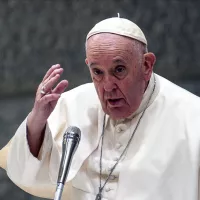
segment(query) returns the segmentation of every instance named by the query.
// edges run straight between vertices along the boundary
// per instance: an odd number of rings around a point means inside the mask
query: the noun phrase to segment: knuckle
[[[38,87],[37,89],[40,90],[38,89],[42,88],[43,84],[43,82],[41,82]]]
[[[45,103],[47,100],[47,95],[45,95],[42,99],[43,102]]]
[[[59,72],[59,69],[55,69],[52,73],[52,76],[56,76]]]

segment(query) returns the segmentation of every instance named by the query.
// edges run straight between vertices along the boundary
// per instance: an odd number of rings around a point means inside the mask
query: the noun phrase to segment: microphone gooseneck
[[[62,154],[59,171],[57,183],[57,186],[55,195],[54,200],[60,200],[61,198],[63,189],[70,167],[73,156],[78,146],[81,136],[81,132],[79,128],[74,126],[69,126],[71,127],[68,127],[64,135],[63,136],[62,150]]]

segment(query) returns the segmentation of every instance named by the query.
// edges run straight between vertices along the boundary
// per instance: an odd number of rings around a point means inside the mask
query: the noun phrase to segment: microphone
[[[57,183],[57,186],[55,195],[54,200],[61,200],[63,189],[70,167],[73,156],[78,146],[81,136],[81,132],[79,128],[75,126],[72,126],[68,127],[64,135],[63,136],[62,150],[62,154],[59,171]]]

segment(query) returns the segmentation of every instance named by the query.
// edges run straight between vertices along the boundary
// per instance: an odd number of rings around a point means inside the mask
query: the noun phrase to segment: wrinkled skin
[[[150,79],[155,61],[155,55],[152,53],[143,53],[140,47],[138,50],[138,45],[134,45],[134,40],[126,37],[108,33],[100,33],[102,34],[97,34],[88,39],[86,46],[86,64],[87,64],[98,95],[103,109],[105,113],[111,116],[111,118],[116,119],[126,118],[136,111],[140,104],[144,93]]]

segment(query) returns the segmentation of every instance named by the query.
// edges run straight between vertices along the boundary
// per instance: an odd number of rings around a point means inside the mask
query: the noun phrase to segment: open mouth
[[[111,103],[115,103],[119,101],[121,99],[109,99],[108,101]]]
[[[110,106],[120,106],[122,103],[123,99],[121,98],[117,98],[119,99],[108,99],[108,102]]]

